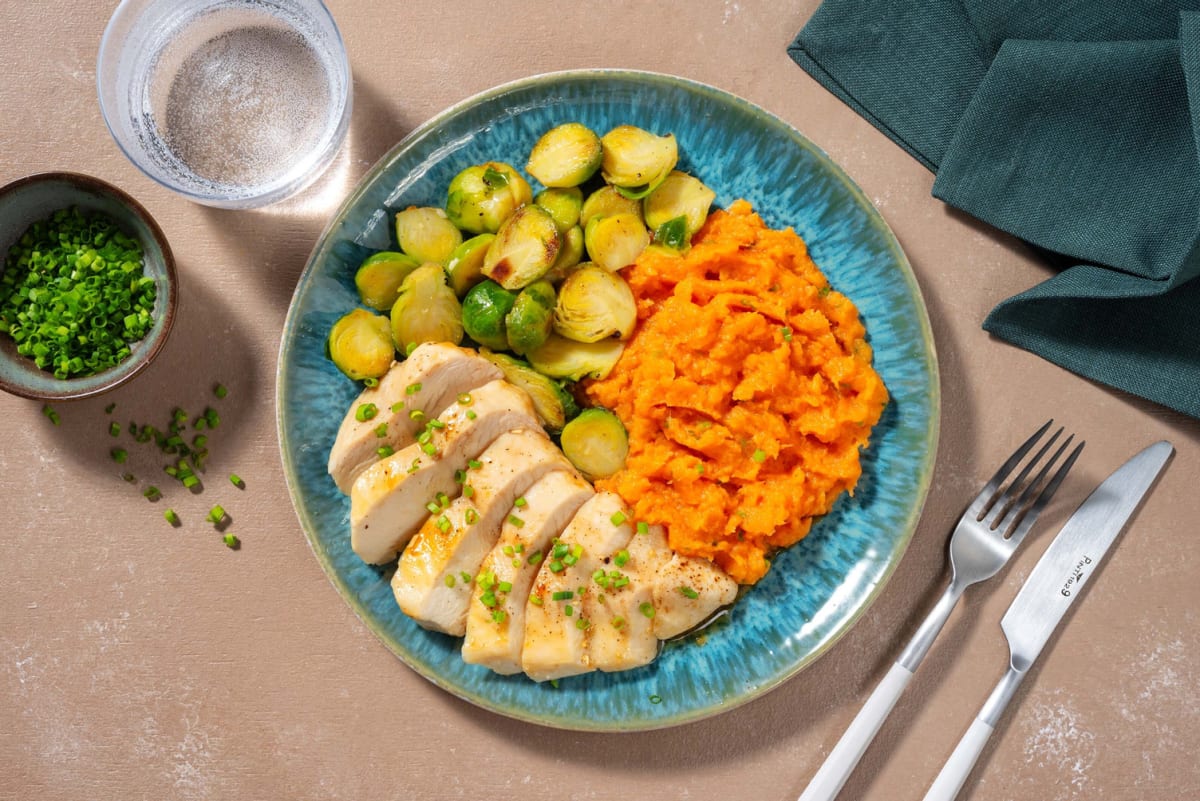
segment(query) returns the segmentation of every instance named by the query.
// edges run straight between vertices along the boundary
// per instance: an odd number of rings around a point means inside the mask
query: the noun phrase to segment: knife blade
[[[1171,444],[1162,440],[1142,450],[1111,474],[1075,511],[1037,563],[1000,623],[1010,647],[1010,667],[997,685],[925,796],[925,801],[953,801],[1019,685],[1074,602],[1094,576],[1098,566],[1175,451]]]

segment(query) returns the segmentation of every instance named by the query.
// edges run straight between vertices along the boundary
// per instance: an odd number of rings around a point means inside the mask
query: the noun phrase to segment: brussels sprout
[[[568,188],[552,188],[541,191],[534,198],[534,203],[548,211],[554,220],[560,234],[578,224],[583,202],[582,192],[576,186]]]
[[[634,262],[650,242],[649,233],[639,217],[628,214],[618,214],[613,216],[591,218],[585,230],[585,246],[588,254],[592,261],[609,270],[618,270]]]
[[[554,263],[560,249],[561,240],[554,221],[549,212],[535,205],[526,205],[517,210],[501,227],[488,249],[482,269],[483,273],[507,289],[519,289],[542,277]]]
[[[559,253],[554,264],[544,277],[553,283],[561,282],[582,260],[584,253],[584,232],[579,226],[575,226],[562,233],[562,242]]]
[[[398,244],[403,252],[423,263],[429,262],[445,265],[453,252],[463,241],[462,234],[441,209],[430,207],[410,207],[396,214],[395,225]]]
[[[461,342],[463,335],[462,309],[455,294],[446,284],[446,275],[441,266],[433,263],[423,265],[412,272],[403,282],[396,302],[391,309],[391,323],[392,335],[396,348],[407,353],[409,346],[429,342],[449,342],[455,344]]]
[[[564,456],[590,480],[608,478],[624,467],[628,454],[628,437],[626,429],[614,413],[601,407],[593,407],[583,411],[562,429],[561,444]]]
[[[462,170],[449,184],[446,207],[446,212],[450,221],[463,230],[473,233],[495,233],[504,221],[519,207],[530,202],[532,198],[532,191],[527,181],[510,165],[499,162],[489,162]]]
[[[602,138],[603,156],[601,171],[604,179],[627,197],[638,199],[645,196],[662,182],[676,165],[678,157],[677,143],[672,133],[661,137],[634,126],[624,125],[613,129]]]
[[[352,379],[378,378],[387,372],[395,357],[395,350],[389,331],[387,318],[358,308],[341,317],[331,328],[328,339],[329,356],[339,370]]]
[[[637,320],[636,302],[629,286],[619,274],[592,264],[585,264],[568,276],[560,288],[553,316],[553,330],[566,338],[580,342],[591,343],[616,335],[623,340],[631,335]]]
[[[570,187],[579,185],[589,179],[601,164],[602,154],[601,140],[592,130],[579,123],[567,123],[556,127],[545,133],[533,147],[525,170],[546,187]]]
[[[482,266],[488,247],[495,238],[495,234],[485,233],[466,240],[454,250],[446,266],[450,286],[459,298],[463,297],[469,289],[483,280]]]
[[[605,378],[616,363],[624,349],[624,344],[618,339],[607,339],[592,343],[583,343],[570,340],[553,333],[540,348],[525,354],[534,369],[550,377],[577,380],[585,378]]]
[[[401,253],[391,252],[379,252],[365,259],[355,274],[355,283],[363,303],[379,311],[389,311],[396,299],[403,280],[421,264],[417,260]]]
[[[496,349],[506,349],[508,345],[506,322],[506,318],[516,302],[517,294],[508,290],[491,280],[484,280],[468,291],[463,301],[462,309],[463,323],[466,333],[474,340],[482,345]]]
[[[523,362],[503,354],[494,353],[486,349],[481,349],[480,355],[498,367],[508,382],[526,391],[531,397],[536,412],[544,427],[554,432],[561,430],[567,421],[579,413],[578,405],[573,397],[561,384],[534,370]]]
[[[556,301],[555,290],[548,280],[539,280],[521,290],[511,310],[505,319],[507,341],[511,350],[519,354],[523,354],[542,345],[553,330]]]
[[[618,193],[614,187],[604,186],[591,194],[585,201],[581,210],[579,225],[584,228],[594,217],[609,216],[625,213],[633,214],[641,218],[642,212],[642,204],[638,201],[627,198]]]
[[[650,230],[655,232],[655,241],[674,246],[670,240],[678,240],[678,234],[671,229],[663,230],[664,226],[672,224],[679,227],[675,220],[684,217],[683,230],[684,245],[689,243],[691,238],[705,222],[716,193],[694,177],[679,171],[673,171],[660,185],[643,200],[643,206],[645,223]]]

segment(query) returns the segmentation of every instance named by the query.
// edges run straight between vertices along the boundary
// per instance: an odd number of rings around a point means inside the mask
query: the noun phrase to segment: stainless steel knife
[[[1171,444],[1162,440],[1138,453],[1107,478],[1077,509],[1042,556],[1001,621],[1011,654],[1009,670],[997,685],[925,796],[925,801],[953,801],[1019,685],[1068,610],[1095,573],[1099,563],[1175,451]]]

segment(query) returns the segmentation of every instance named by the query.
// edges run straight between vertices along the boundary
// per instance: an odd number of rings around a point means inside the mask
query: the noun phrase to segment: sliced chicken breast
[[[502,380],[495,380],[475,390],[469,404],[453,402],[438,415],[436,428],[431,422],[429,442],[418,442],[368,467],[352,485],[350,519],[352,548],[363,560],[372,564],[388,563],[408,542],[429,515],[426,504],[443,494],[449,499],[457,497],[461,487],[455,480],[456,471],[462,470],[501,434],[519,428],[538,429],[539,425],[529,394]]]
[[[663,530],[658,526],[647,529],[645,533],[634,533],[625,549],[618,551],[592,578],[592,587],[585,600],[585,612],[592,623],[588,654],[593,668],[608,672],[631,669],[653,662],[659,651],[659,640],[654,631],[654,590],[658,572],[673,554],[667,545]]]
[[[526,605],[526,623],[521,657],[523,671],[537,682],[588,672],[593,669],[588,653],[589,635],[597,622],[588,618],[585,609],[586,598],[595,588],[591,576],[620,550],[627,546],[633,533],[628,510],[617,495],[602,491],[584,503],[544,559]]]
[[[400,608],[423,627],[457,636],[465,635],[468,609],[472,599],[472,584],[466,577],[475,576],[474,584],[490,607],[497,607],[499,597],[506,597],[513,589],[507,579],[499,580],[495,572],[479,570],[482,562],[495,545],[504,522],[524,521],[525,500],[518,509],[513,505],[531,485],[549,472],[575,470],[541,428],[511,431],[501,435],[479,455],[474,467],[466,471],[461,495],[442,512],[433,512],[402,553],[391,584]]]
[[[653,549],[659,558],[665,558],[654,572],[653,593],[654,616],[653,621],[654,634],[659,639],[669,639],[695,628],[711,618],[719,609],[732,603],[737,598],[738,584],[719,567],[707,560],[675,553],[667,546],[665,534],[660,526],[650,526],[647,534],[637,536],[649,538],[645,546]]]
[[[502,376],[499,369],[472,351],[444,343],[428,343],[420,346],[403,362],[393,364],[376,387],[365,389],[351,406],[341,424],[329,457],[328,472],[342,492],[349,494],[355,478],[368,466],[379,459],[377,449],[385,445],[397,451],[412,443],[427,421],[420,415],[413,417],[411,413],[418,410],[429,415],[444,409],[458,397]],[[376,408],[375,417],[359,421],[358,409],[370,403]]]
[[[466,619],[466,636],[462,651],[464,662],[484,665],[505,676],[522,671],[521,655],[524,639],[526,605],[533,582],[550,549],[550,543],[565,527],[583,504],[595,494],[591,486],[573,471],[557,471],[546,474],[524,492],[525,505],[513,512],[521,524],[506,519],[501,528],[498,541],[479,567],[478,574],[485,575],[497,586],[509,585],[507,592],[496,593],[493,587],[494,606],[477,580]]]

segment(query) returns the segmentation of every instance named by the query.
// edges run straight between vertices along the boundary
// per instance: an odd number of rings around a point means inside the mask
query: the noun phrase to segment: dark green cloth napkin
[[[937,174],[933,195],[1035,246],[1061,271],[1038,286],[1000,303],[983,322],[985,330],[1080,374],[1200,418],[1200,279],[1200,217],[1200,1],[1104,0],[826,0],[788,49],[796,63]]]

